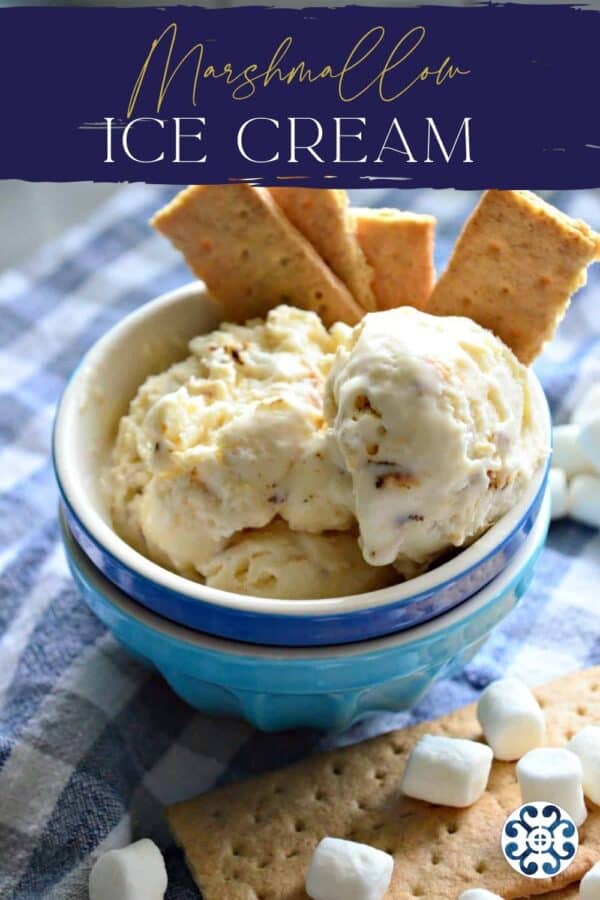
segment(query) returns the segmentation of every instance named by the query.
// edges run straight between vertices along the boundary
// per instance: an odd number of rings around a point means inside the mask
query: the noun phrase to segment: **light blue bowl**
[[[451,611],[423,625],[386,638],[342,646],[311,648],[291,648],[256,646],[210,637],[174,624],[130,599],[96,569],[74,540],[62,516],[63,538],[71,570],[85,601],[124,646],[138,658],[155,667],[183,700],[208,713],[244,718],[258,728],[269,731],[307,726],[322,729],[342,729],[367,716],[384,711],[409,710],[437,678],[450,674],[471,659],[493,628],[512,610],[528,588],[547,533],[549,521],[549,498],[545,498],[531,534],[504,572],[480,592]]]
[[[118,422],[142,381],[152,372],[160,371],[185,355],[188,339],[213,328],[220,322],[220,311],[197,282],[150,302],[118,324],[93,347],[74,374],[58,407],[52,450],[56,475],[72,534],[94,565],[123,592],[156,613],[202,633],[260,645],[311,646],[349,644],[409,629],[451,610],[487,585],[509,565],[527,539],[537,517],[546,482],[548,466],[541,466],[519,502],[481,537],[450,560],[405,583],[358,595],[317,600],[268,599],[229,593],[198,583],[161,567],[133,549],[113,530],[101,485],[101,473],[111,448]],[[549,412],[541,386],[531,372],[532,389],[537,398],[549,449],[551,428]]]

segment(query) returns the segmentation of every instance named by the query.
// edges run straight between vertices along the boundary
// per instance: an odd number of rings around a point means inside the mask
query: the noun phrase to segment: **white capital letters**
[[[416,163],[417,161],[413,155],[410,147],[407,141],[403,131],[396,117],[394,117],[390,126],[378,155],[373,162],[378,163],[383,163],[382,155],[387,150],[400,154],[406,157],[406,162],[411,163]],[[392,135],[396,135],[399,139],[402,147],[388,145],[388,141]]]
[[[114,163],[114,160],[112,156],[112,123],[115,117],[105,117],[106,126],[106,155],[104,161],[106,163]]]
[[[251,124],[255,122],[268,122],[274,124],[276,128],[279,128],[279,122],[275,119],[264,117],[256,117],[248,120],[243,123],[238,130],[237,137],[237,146],[240,153],[244,158],[253,163],[266,164],[274,162],[279,159],[279,152],[277,152],[271,157],[267,159],[256,159],[250,156],[245,150],[244,139],[246,128]]]
[[[367,161],[367,155],[358,160],[342,159],[342,139],[354,139],[362,141],[363,135],[362,129],[352,133],[342,132],[342,123],[347,122],[357,122],[366,126],[366,119],[363,117],[334,117],[335,125],[335,154],[334,163],[363,163]]]
[[[142,159],[137,157],[130,151],[129,144],[129,134],[134,125],[144,122],[153,122],[157,124],[164,130],[165,121],[161,119],[149,117],[141,117],[130,121],[124,129],[122,137],[122,145],[126,155],[135,162],[145,164],[151,164],[164,160],[164,150],[160,155],[153,159]]]
[[[434,161],[431,157],[431,140],[432,132],[446,162],[449,163],[459,141],[462,132],[464,131],[465,155],[463,163],[472,163],[470,144],[470,124],[471,118],[467,117],[463,119],[451,149],[448,153],[435,122],[432,117],[427,117],[426,120],[428,124],[427,143],[427,156],[424,163],[433,163]]]
[[[197,117],[174,117],[175,129],[175,150],[174,163],[202,163],[206,162],[207,158],[206,154],[199,159],[181,159],[181,142],[182,138],[193,138],[201,142],[203,138],[202,126],[206,124],[205,118]],[[198,130],[190,133],[181,133],[181,122],[194,122],[198,124]]]
[[[324,162],[314,149],[320,142],[323,136],[323,129],[319,121],[311,117],[292,117],[289,119],[290,125],[290,152],[289,163],[298,163],[296,155],[297,150],[306,150],[320,163]],[[296,130],[297,122],[311,122],[316,126],[317,136],[313,143],[301,145],[297,143]]]

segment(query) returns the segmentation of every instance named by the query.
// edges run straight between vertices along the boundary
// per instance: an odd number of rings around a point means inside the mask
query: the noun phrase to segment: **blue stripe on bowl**
[[[403,634],[350,646],[296,649],[252,646],[216,639],[181,627],[150,612],[117,589],[96,569],[74,540],[63,517],[63,537],[71,570],[85,601],[129,651],[158,670],[182,699],[208,713],[243,717],[260,729],[272,731],[296,727],[344,728],[373,713],[410,709],[435,680],[463,666],[483,643],[492,629],[512,610],[528,588],[546,537],[549,520],[549,505],[546,500],[533,533],[507,571],[483,590],[485,602],[478,604],[475,596],[462,608],[447,614],[445,622],[416,629],[415,635]]]
[[[471,596],[500,574],[523,545],[535,522],[546,487],[547,471],[539,491],[530,507],[505,539],[473,566],[430,590],[396,602],[337,614],[303,616],[266,614],[262,612],[239,610],[190,597],[149,580],[116,558],[89,533],[72,509],[58,479],[59,487],[71,530],[77,542],[99,570],[111,581],[128,595],[160,615],[187,627],[210,634],[244,642],[286,646],[314,646],[351,643],[401,631],[427,621],[453,608]]]

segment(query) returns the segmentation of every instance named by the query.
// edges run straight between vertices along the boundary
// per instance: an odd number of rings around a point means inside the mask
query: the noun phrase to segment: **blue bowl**
[[[197,283],[161,297],[128,316],[93,347],[74,374],[62,398],[55,423],[53,454],[56,476],[71,531],[88,558],[116,586],[149,609],[173,621],[204,633],[248,643],[293,647],[345,644],[387,635],[419,625],[454,608],[497,577],[521,549],[536,521],[545,488],[548,470],[542,467],[518,505],[469,547],[453,559],[408,582],[365,594],[321,600],[273,600],[230,593],[202,585],[161,567],[134,550],[113,531],[100,482],[101,468],[110,450],[118,422],[143,379],[185,356],[188,339],[219,325],[220,311]],[[545,414],[548,448],[550,444],[550,417],[541,387],[532,372],[532,384]]]
[[[437,678],[451,674],[470,660],[494,627],[511,611],[529,587],[537,560],[543,548],[549,522],[549,498],[545,499],[529,537],[500,576],[457,608],[428,623],[390,637],[343,646],[298,649],[256,646],[210,637],[169,622],[129,598],[96,569],[71,535],[63,516],[62,520],[63,539],[73,576],[87,604],[131,653],[157,669],[181,698],[198,709],[213,714],[241,717],[262,730],[271,731],[307,726],[322,729],[343,729],[371,714],[410,709]]]

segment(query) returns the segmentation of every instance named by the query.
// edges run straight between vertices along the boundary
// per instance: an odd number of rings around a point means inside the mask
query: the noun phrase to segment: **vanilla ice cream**
[[[493,334],[465,318],[432,317],[409,307],[370,314],[354,329],[338,324],[328,331],[314,313],[283,306],[244,326],[227,324],[190,342],[190,357],[144,382],[120,424],[106,481],[114,526],[132,545],[161,564],[225,590],[275,597],[321,597],[357,593],[390,584],[394,564],[397,578],[418,575],[441,554],[472,541],[516,503],[544,456],[543,415],[535,408],[529,372]]]
[[[393,566],[373,567],[365,562],[353,532],[327,532],[320,534],[292,531],[286,523],[277,519],[264,528],[240,533],[233,537],[226,548],[220,551],[203,569],[207,585],[232,592],[264,597],[295,599],[312,599],[334,597],[365,592],[388,586],[398,580]]]
[[[408,306],[366,316],[355,328],[350,342],[340,347],[326,384],[325,412],[353,484],[354,510],[359,525],[361,546],[365,560],[374,565],[396,564],[400,570],[429,562],[441,553],[472,541],[511,508],[520,497],[544,456],[543,415],[535,406],[530,373],[499,339],[467,318],[430,316]]]
[[[331,449],[332,436],[326,426],[322,408],[324,383],[337,349],[348,341],[352,330],[343,324],[326,330],[316,314],[289,307],[278,307],[262,320],[242,326],[228,324],[191,342],[189,358],[148,379],[139,390],[119,428],[107,481],[111,510],[115,526],[125,539],[160,563],[190,575],[200,576],[233,535],[245,529],[259,529],[279,516],[293,528],[314,533],[352,528],[352,480],[339,464],[339,455]]]

